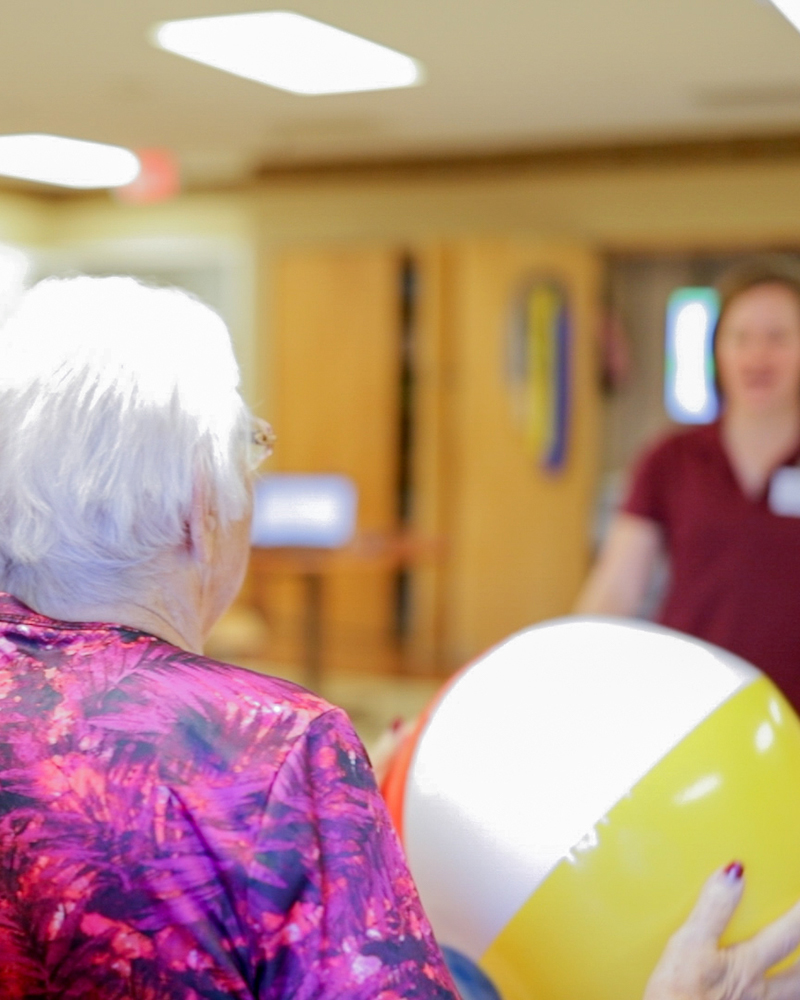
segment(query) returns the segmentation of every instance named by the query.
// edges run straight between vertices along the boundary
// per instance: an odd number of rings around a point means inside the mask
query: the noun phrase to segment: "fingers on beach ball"
[[[708,874],[734,857],[746,863],[747,891],[722,941],[746,938],[791,906],[800,895],[800,723],[778,690],[756,668],[720,649],[648,623],[563,618],[516,634],[462,671],[436,699],[396,757],[384,787],[426,910],[451,962],[476,969],[501,1000],[638,1000],[666,941],[688,915]]]

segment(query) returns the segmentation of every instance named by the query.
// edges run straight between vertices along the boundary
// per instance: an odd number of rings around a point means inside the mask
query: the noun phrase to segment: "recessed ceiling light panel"
[[[53,135],[33,133],[0,136],[0,175],[60,186],[81,189],[108,188],[128,184],[136,178],[141,168],[137,157],[130,151],[121,147]]]
[[[800,31],[800,0],[772,0],[772,2],[790,22],[796,28]]]
[[[422,82],[421,65],[410,56],[293,12],[271,11],[189,19],[162,23],[153,29],[152,39],[158,46],[185,57],[252,80],[294,93],[310,95],[368,91],[406,87]]]

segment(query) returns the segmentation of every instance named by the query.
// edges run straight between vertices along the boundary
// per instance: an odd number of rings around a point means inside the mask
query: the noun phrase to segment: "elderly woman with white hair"
[[[238,392],[238,372],[225,326],[213,311],[178,290],[152,289],[125,278],[48,280],[27,293],[0,336],[0,587],[10,595],[0,599],[0,997],[163,998],[230,997],[452,997],[451,986],[358,741],[343,713],[295,685],[202,658],[203,638],[240,587],[248,555],[252,472],[269,444],[266,426],[253,422]]]
[[[203,639],[242,583],[248,551],[252,471],[269,447],[268,428],[252,420],[238,392],[238,372],[225,326],[216,314],[181,291],[143,287],[130,278],[47,280],[28,292],[0,334],[0,634],[0,998],[187,999],[203,998],[316,998],[455,1000],[453,985],[422,909],[362,748],[344,713],[292,684],[210,660],[202,655]],[[647,991],[652,1000],[729,1000],[800,996],[796,972],[764,982],[762,973],[800,941],[800,913],[793,911],[738,950],[718,950],[716,942],[743,889],[740,867],[712,876],[693,916],[672,942]]]

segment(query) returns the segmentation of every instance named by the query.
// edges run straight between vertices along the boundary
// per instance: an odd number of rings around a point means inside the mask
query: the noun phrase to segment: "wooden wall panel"
[[[396,526],[396,492],[399,372],[399,254],[392,249],[331,247],[283,251],[276,259],[272,281],[274,306],[272,368],[273,403],[272,414],[278,439],[273,466],[276,470],[299,472],[341,472],[354,478],[359,492],[359,531],[386,531]],[[393,628],[394,581],[389,573],[362,571],[326,580],[324,618],[328,650],[343,667],[368,667],[371,651],[376,653]],[[300,614],[298,588],[289,581],[275,598],[280,616],[296,620]]]

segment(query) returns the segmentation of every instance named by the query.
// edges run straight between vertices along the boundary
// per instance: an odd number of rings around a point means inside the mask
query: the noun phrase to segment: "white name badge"
[[[769,510],[778,515],[800,517],[800,468],[793,466],[786,466],[778,469],[771,478],[768,496]]]

